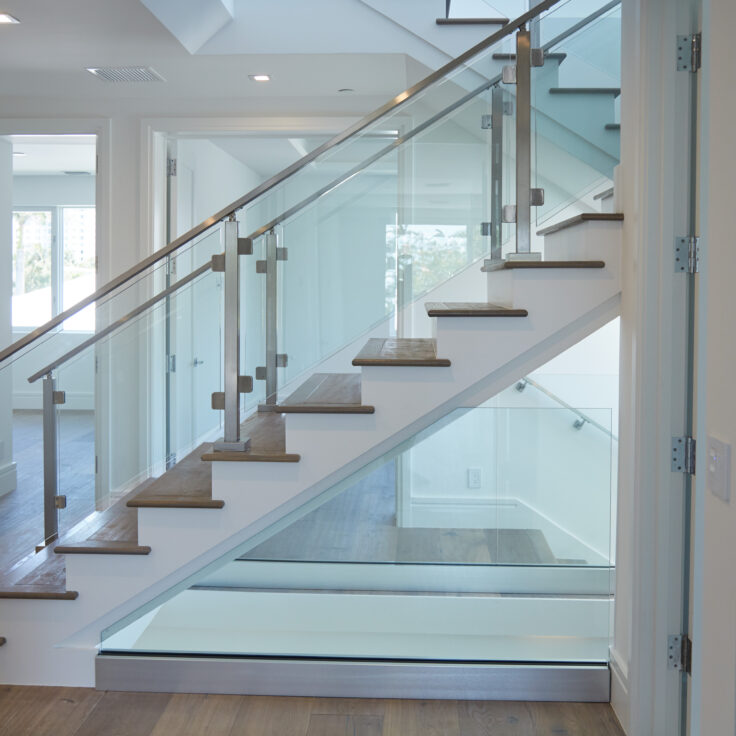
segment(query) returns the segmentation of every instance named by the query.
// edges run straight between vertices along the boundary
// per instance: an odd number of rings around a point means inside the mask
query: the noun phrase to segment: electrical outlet
[[[482,482],[482,473],[480,468],[467,468],[467,487],[471,489],[476,489],[481,488]]]

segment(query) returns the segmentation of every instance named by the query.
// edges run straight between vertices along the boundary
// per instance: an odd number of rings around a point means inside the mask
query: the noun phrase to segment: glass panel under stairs
[[[474,408],[460,408],[327,491],[199,575],[103,632],[101,654],[183,654],[492,662],[607,663],[614,565],[611,542],[611,409],[559,409],[530,406],[500,407],[489,404]]]

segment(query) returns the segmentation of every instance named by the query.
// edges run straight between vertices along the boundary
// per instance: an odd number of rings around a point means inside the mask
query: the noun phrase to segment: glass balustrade
[[[513,662],[607,662],[613,571],[611,528],[611,410],[482,406],[456,410],[323,493],[225,558],[205,575],[191,577],[182,592],[166,594],[104,632],[101,653],[189,654]],[[582,428],[575,424],[582,415],[588,420]]]
[[[227,394],[225,346],[239,340],[239,379],[253,380],[253,390],[235,404],[238,422],[260,405],[273,404],[318,364],[330,370],[344,369],[368,336],[430,337],[432,327],[422,304],[431,299],[486,300],[485,280],[473,277],[484,257],[503,258],[518,248],[520,206],[517,199],[519,149],[527,144],[533,153],[531,183],[545,189],[545,205],[536,211],[536,221],[581,206],[602,171],[593,160],[603,148],[586,137],[589,97],[579,104],[569,94],[549,94],[558,85],[611,84],[617,68],[618,9],[596,3],[567,0],[543,11],[529,24],[540,45],[549,46],[544,66],[533,69],[531,92],[532,131],[518,131],[519,110],[527,104],[503,69],[514,65],[515,29],[434,75],[413,92],[403,94],[369,118],[220,213],[165,258],[154,259],[84,308],[94,315],[95,332],[78,331],[80,310],[44,333],[30,334],[21,349],[0,361],[0,386],[11,392],[18,422],[13,454],[29,464],[20,496],[42,512],[44,457],[62,530],[172,466],[202,443],[222,435],[223,413],[213,407],[212,393]],[[224,251],[221,220],[237,216],[239,243],[239,330],[225,335],[225,316],[233,314],[221,270],[212,270],[212,257]],[[41,531],[37,515],[32,545],[51,535]],[[56,452],[44,448],[44,410],[48,436]],[[615,156],[612,147],[604,173],[610,174]]]

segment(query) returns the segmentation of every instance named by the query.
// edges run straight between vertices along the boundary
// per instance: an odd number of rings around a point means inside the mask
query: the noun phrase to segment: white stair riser
[[[487,276],[487,302],[506,307],[512,307],[514,304],[514,288],[513,271],[502,269],[503,270],[489,272]]]
[[[620,242],[621,223],[616,221],[587,221],[544,236],[544,246],[545,260],[604,260],[608,264],[612,258],[620,258],[621,246]]]

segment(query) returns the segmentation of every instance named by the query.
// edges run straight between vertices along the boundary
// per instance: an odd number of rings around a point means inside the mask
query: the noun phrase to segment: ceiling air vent
[[[87,68],[88,71],[97,77],[108,82],[154,82],[165,81],[163,77],[150,67],[129,66],[125,67],[109,67]]]

